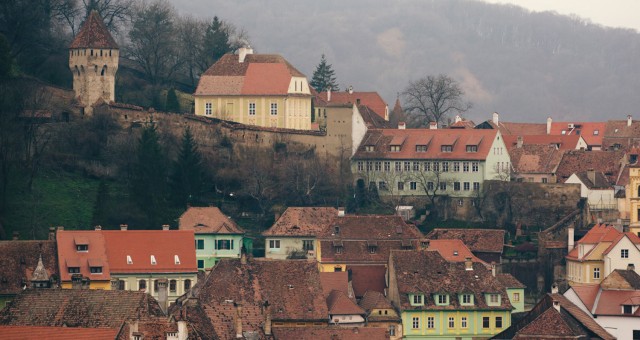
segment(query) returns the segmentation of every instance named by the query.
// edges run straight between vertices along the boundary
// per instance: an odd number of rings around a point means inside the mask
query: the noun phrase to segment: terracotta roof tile
[[[338,214],[338,210],[334,208],[320,207],[289,207],[268,230],[262,233],[263,236],[317,236],[323,231]]]
[[[125,322],[118,335],[117,340],[130,340],[130,332],[133,323],[137,329],[136,333],[142,336],[142,339],[155,339],[159,340],[168,338],[167,333],[179,333],[179,327],[176,321],[166,317],[148,317],[140,318],[136,317],[135,319]],[[188,334],[190,338],[197,338],[192,334]]]
[[[289,340],[315,340],[320,339],[343,340],[361,340],[384,339],[389,339],[390,337],[385,328],[379,327],[352,327],[348,328],[332,327],[320,328],[322,327],[315,327],[311,328],[305,327],[290,328],[282,327],[273,328],[273,333],[276,339]]]
[[[462,240],[458,239],[435,239],[429,241],[429,249],[434,250],[439,252],[442,257],[446,260],[450,262],[464,262],[467,258],[471,258],[473,262],[484,262],[475,256],[474,256],[470,249],[466,246]]]
[[[501,273],[496,275],[496,278],[501,282],[504,287],[509,288],[525,288],[527,287],[510,274],[506,273]]]
[[[150,315],[162,317],[163,313],[157,301],[144,292],[112,290],[66,289],[27,289],[13,299],[7,307],[0,312],[0,325],[46,326],[56,326],[98,328],[98,327],[119,328],[126,319],[133,317],[140,317]]]
[[[358,110],[366,125],[370,129],[394,128],[391,123],[387,121],[382,117],[381,117],[374,111],[369,107],[365,105],[358,105]]]
[[[205,233],[222,234],[244,234],[245,232],[229,217],[223,214],[223,212],[217,207],[190,207],[183,213],[179,219],[179,230],[193,230],[197,234]]]
[[[482,252],[501,253],[503,252],[505,232],[504,230],[494,229],[445,229],[437,228],[426,235],[427,239],[461,239],[467,247],[473,252]]]
[[[606,176],[602,172],[598,171],[593,171],[593,180],[590,176],[588,171],[582,171],[575,174],[578,178],[587,188],[592,189],[611,189],[613,188]]]
[[[355,296],[360,297],[364,296],[366,292],[375,292],[384,293],[386,286],[386,267],[383,265],[353,265],[348,267],[352,277],[352,284]]]
[[[238,315],[239,310],[241,315],[243,333],[248,332],[258,335],[259,340],[265,338],[263,329],[264,325],[265,317],[263,313],[263,306],[249,303],[241,303],[237,306],[234,306],[234,303],[225,302],[219,303],[215,302],[204,306],[204,311],[211,322],[219,339],[226,340],[236,339],[236,328],[235,321]]]
[[[55,241],[28,241],[17,240],[13,241],[0,241],[0,272],[0,294],[16,294],[22,291],[22,288],[29,285],[35,270],[38,265],[40,255],[42,255],[43,264],[49,277],[55,276],[59,276],[57,252]]]
[[[514,171],[518,174],[555,174],[563,158],[565,151],[544,145],[530,144],[532,145],[524,145],[520,148],[512,148],[509,153]]]
[[[514,135],[505,135],[503,136],[505,144],[508,150],[510,150],[517,147],[517,140],[521,137],[523,141],[523,145],[539,145],[548,146],[552,145],[561,150],[569,150],[576,149],[581,136],[577,135],[548,135],[526,135],[522,136]]]
[[[384,129],[380,130],[368,130],[363,140],[355,154],[353,159],[378,159],[382,158],[393,159],[435,159],[484,160],[488,155],[492,144],[498,133],[494,130],[472,129],[462,129],[458,130],[444,129]],[[391,140],[398,137],[406,138],[400,151],[390,151]],[[482,141],[478,146],[477,152],[467,152],[466,146],[468,141],[476,140],[482,137]],[[419,141],[423,141],[427,137],[432,137],[426,152],[417,152],[416,147]],[[454,140],[456,141],[451,152],[442,152],[442,145],[452,145]],[[374,151],[367,151],[365,147],[374,145]]]
[[[638,141],[640,137],[640,121],[636,120],[632,120],[630,127],[627,120],[609,120],[606,124],[606,129],[603,138],[603,149],[613,149],[618,143],[622,148],[627,149],[638,146]]]
[[[59,327],[29,326],[0,326],[0,334],[2,334],[2,339],[9,340],[39,340],[43,339],[54,340],[79,339],[115,339],[118,332],[118,328],[81,328]]]
[[[574,284],[569,288],[573,290],[585,306],[590,310],[592,310],[598,293],[600,288],[600,284]]]
[[[103,235],[100,231],[73,231],[57,230],[56,238],[58,253],[58,261],[60,265],[60,276],[62,281],[71,281],[71,274],[69,272],[69,267],[73,267],[79,265],[80,274],[85,277],[90,277],[92,281],[99,280],[110,280],[110,271],[109,264],[107,257],[105,241]],[[102,273],[90,273],[88,259],[102,259],[104,265],[102,267]],[[81,246],[88,245],[88,251],[77,250],[77,246]]]
[[[367,291],[362,298],[359,303],[362,308],[369,313],[374,309],[394,309],[392,304],[381,292],[373,291]]]
[[[498,126],[498,130],[504,135],[541,135],[546,134],[546,123],[526,123],[504,122],[499,121]],[[491,125],[495,126],[490,120]]]
[[[586,143],[590,146],[601,146],[603,143],[603,136],[604,136],[607,123],[603,122],[552,122],[551,127],[551,135],[579,135],[583,137]]]
[[[326,299],[328,310],[330,315],[354,315],[358,314],[363,316],[367,313],[343,292],[338,290],[332,290]]]
[[[346,294],[350,293],[349,292],[348,272],[344,271],[340,272],[319,272],[321,284],[325,295],[328,296],[333,290],[337,290],[341,291]]]
[[[563,183],[574,173],[591,169],[602,172],[606,175],[610,183],[615,183],[621,166],[621,162],[624,158],[625,152],[621,150],[617,151],[594,151],[572,150],[566,150],[561,162],[557,169],[558,182]]]
[[[621,290],[601,290],[597,305],[593,314],[598,316],[605,315],[624,315],[622,311],[622,305],[627,304],[632,304],[636,303],[640,304],[640,290],[625,291]]]
[[[71,49],[89,48],[104,49],[118,49],[118,46],[104,24],[104,23],[97,11],[93,10],[83,24],[70,46]]]
[[[347,91],[342,92],[338,91],[331,92],[331,100],[327,101],[327,91],[318,93],[318,97],[323,101],[327,103],[334,103],[347,104],[347,103],[366,106],[369,108],[384,120],[387,109],[387,104],[377,92],[354,92],[350,93]]]

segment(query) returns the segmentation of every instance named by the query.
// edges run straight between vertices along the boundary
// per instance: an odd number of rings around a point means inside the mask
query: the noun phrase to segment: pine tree
[[[197,200],[202,189],[203,185],[204,171],[202,163],[202,158],[194,139],[190,129],[188,127],[184,130],[182,141],[177,160],[173,163],[173,169],[171,177],[172,191],[172,196],[176,204],[182,207],[186,204]]]
[[[328,64],[324,54],[321,55],[321,60],[314,73],[310,84],[316,91],[321,92],[326,91],[329,87],[332,91],[336,91],[339,89],[332,65]]]
[[[166,110],[167,112],[180,113],[181,111],[180,105],[176,92],[174,88],[172,88],[168,91],[167,95],[166,104]]]
[[[232,47],[230,42],[229,31],[223,22],[219,20],[217,16],[214,16],[213,21],[208,26],[205,33],[203,53],[205,53],[206,65],[211,65],[219,59],[225,54],[231,51]]]

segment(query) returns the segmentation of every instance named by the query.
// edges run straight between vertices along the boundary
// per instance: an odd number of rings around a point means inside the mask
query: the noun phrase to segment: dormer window
[[[624,305],[622,306],[623,308],[623,314],[632,314],[632,311],[633,309],[631,305]]]
[[[593,131],[593,135],[595,136],[599,135],[599,131],[600,130],[596,129]]]
[[[97,266],[95,267],[90,267],[90,270],[91,274],[102,274],[102,268],[101,266]]]
[[[426,152],[427,150],[427,145],[416,145],[416,152]]]
[[[339,240],[337,241],[333,241],[333,247],[336,254],[342,254],[343,252],[343,242]]]
[[[157,265],[157,263],[156,259],[154,255],[151,255],[150,258],[151,265]]]
[[[72,274],[75,273],[80,273],[80,268],[78,267],[68,267],[68,273]]]
[[[132,257],[129,255],[126,256],[127,262],[128,266],[129,265],[133,264]]]
[[[401,150],[401,146],[399,145],[391,145],[390,147],[390,151],[393,152],[400,152]]]
[[[474,153],[478,151],[478,146],[476,145],[467,145],[466,148],[466,152]]]
[[[449,305],[449,296],[446,294],[436,294],[434,299],[437,305],[443,306],[444,305]]]
[[[423,294],[413,294],[411,298],[411,305],[418,306],[424,305],[424,298]]]
[[[365,151],[368,152],[373,152],[375,149],[373,145],[366,145],[365,147]]]
[[[334,234],[337,235],[340,233],[340,227],[338,226],[334,226]]]
[[[490,293],[492,294],[486,294],[487,305],[490,306],[499,306],[501,303],[501,298],[500,294],[494,293]]]
[[[449,153],[452,152],[453,148],[453,145],[442,145],[441,148],[441,152]]]
[[[375,254],[377,252],[377,248],[378,246],[376,241],[369,241],[367,242],[368,248],[368,250],[370,254]]]
[[[88,251],[88,245],[84,244],[80,245],[76,245],[76,250],[79,251]]]
[[[174,255],[174,264],[176,265],[180,265],[180,263],[181,265],[180,260],[178,255]]]
[[[74,237],[74,243],[77,251],[83,252],[87,252],[88,251],[89,241],[87,237],[83,236],[78,236]]]
[[[474,304],[473,299],[473,295],[469,293],[465,293],[463,294],[462,294],[460,299],[461,305],[469,306]]]

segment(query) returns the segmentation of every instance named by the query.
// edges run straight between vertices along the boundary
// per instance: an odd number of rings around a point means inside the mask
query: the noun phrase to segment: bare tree
[[[437,76],[429,75],[415,81],[411,81],[403,93],[405,110],[415,122],[416,126],[426,126],[429,122],[444,123],[448,115],[452,112],[462,113],[471,108],[471,103],[463,101],[464,92],[456,81],[447,75],[441,74]]]

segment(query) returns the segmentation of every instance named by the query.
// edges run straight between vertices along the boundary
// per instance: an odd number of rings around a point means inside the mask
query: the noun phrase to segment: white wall
[[[604,277],[608,276],[614,269],[627,269],[628,264],[633,263],[635,267],[635,272],[640,275],[640,251],[637,246],[632,243],[626,235],[613,247],[613,248],[608,254],[604,255]],[[629,249],[629,258],[621,258],[621,249]]]

